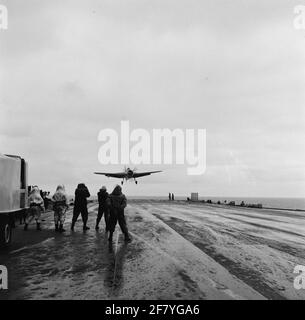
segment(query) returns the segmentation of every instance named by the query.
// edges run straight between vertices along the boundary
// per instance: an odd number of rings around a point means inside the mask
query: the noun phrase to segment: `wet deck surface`
[[[0,292],[0,299],[305,299],[304,290],[295,290],[293,286],[294,275],[293,270],[296,265],[305,265],[305,220],[304,213],[240,208],[232,208],[180,202],[136,200],[129,202],[126,212],[129,228],[134,241],[126,245],[118,226],[112,244],[108,243],[102,220],[99,233],[94,230],[97,208],[97,204],[89,205],[89,225],[92,229],[83,233],[81,220],[77,225],[73,234],[70,230],[71,210],[67,215],[65,235],[53,232],[53,213],[46,213],[43,218],[43,231],[37,232],[34,225],[25,233],[19,225],[14,231],[14,241],[9,249],[0,253],[0,263],[8,268],[9,276],[9,290]]]

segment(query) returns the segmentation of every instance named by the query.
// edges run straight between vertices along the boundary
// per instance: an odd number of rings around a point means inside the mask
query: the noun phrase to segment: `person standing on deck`
[[[34,219],[36,220],[36,228],[39,232],[41,230],[40,223],[40,221],[41,211],[45,211],[44,204],[42,197],[40,195],[40,191],[38,187],[34,186],[31,192],[28,201],[29,199],[29,204],[30,208],[28,209],[27,216],[26,215],[24,230],[27,231],[29,223]]]
[[[68,199],[67,195],[66,195],[64,186],[63,185],[59,185],[56,190],[55,194],[52,197],[53,206],[54,214],[55,231],[64,232],[66,231],[63,227],[65,221],[65,217],[67,209],[69,208]]]
[[[97,195],[98,195],[98,200],[99,204],[98,213],[96,221],[96,225],[95,229],[98,230],[99,230],[99,224],[102,218],[102,217],[104,213],[105,226],[105,230],[106,232],[109,231],[109,216],[110,218],[109,209],[109,204],[107,200],[108,200],[109,195],[105,186],[103,186],[99,191]]]
[[[87,227],[88,214],[87,203],[87,199],[88,197],[89,199],[90,195],[88,188],[83,183],[79,183],[75,192],[75,198],[73,214],[72,222],[71,226],[71,230],[74,231],[74,227],[77,220],[79,216],[79,214],[81,214],[83,223],[83,230],[85,231],[90,229],[91,228]]]
[[[110,243],[112,241],[113,233],[114,233],[117,222],[118,222],[123,233],[125,237],[125,242],[130,242],[131,240],[129,236],[128,230],[124,213],[124,210],[127,204],[127,200],[125,196],[122,192],[121,186],[117,185],[109,196],[110,214],[110,218],[109,229],[110,233],[108,241],[109,239]]]

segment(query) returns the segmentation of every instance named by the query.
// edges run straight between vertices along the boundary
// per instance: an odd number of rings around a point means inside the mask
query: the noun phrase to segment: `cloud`
[[[72,189],[81,180],[96,188],[105,181],[91,173],[101,167],[96,158],[100,145],[96,137],[102,128],[118,128],[122,119],[130,120],[132,128],[183,128],[207,128],[207,174],[199,177],[187,177],[185,166],[166,167],[166,174],[144,179],[141,190],[128,186],[130,192],[145,194],[167,194],[169,189],[176,189],[184,195],[195,187],[211,194],[281,195],[293,196],[302,195],[305,189],[304,168],[305,152],[303,147],[304,135],[304,68],[305,40],[301,33],[293,28],[293,8],[297,1],[214,1],[134,0],[130,1],[108,0],[70,1],[2,0],[9,10],[9,30],[0,34],[0,139],[2,152],[22,154],[29,159],[31,181],[49,187],[63,182]],[[122,170],[115,165],[102,170]]]

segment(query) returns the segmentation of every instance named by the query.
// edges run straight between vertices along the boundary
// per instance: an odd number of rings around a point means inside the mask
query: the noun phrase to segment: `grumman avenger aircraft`
[[[127,182],[127,180],[134,179],[134,180],[137,185],[138,181],[135,179],[141,177],[150,175],[154,173],[162,172],[163,171],[158,171],[140,172],[134,172],[138,169],[134,168],[132,171],[130,168],[127,168],[125,167],[123,172],[113,173],[95,172],[93,174],[104,175],[107,177],[117,178],[122,179],[121,183],[123,186],[124,180],[124,178]]]

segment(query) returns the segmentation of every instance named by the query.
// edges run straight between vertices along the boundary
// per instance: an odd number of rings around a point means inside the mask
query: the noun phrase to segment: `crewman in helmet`
[[[65,217],[67,209],[69,208],[68,199],[67,194],[66,196],[65,188],[63,185],[59,185],[56,190],[55,194],[52,197],[52,201],[53,205],[54,215],[55,231],[58,232],[65,232],[65,230],[63,227],[65,221]]]
[[[109,226],[109,206],[107,202],[109,196],[107,190],[105,186],[103,186],[99,191],[97,195],[98,195],[98,200],[99,204],[98,213],[96,221],[96,225],[95,229],[98,230],[99,230],[99,224],[101,220],[103,215],[104,215],[105,225],[105,230],[107,233]]]
[[[85,231],[90,229],[87,225],[88,217],[87,198],[89,198],[90,194],[88,189],[84,183],[79,183],[75,191],[75,198],[73,214],[72,222],[71,226],[71,230],[74,231],[74,227],[77,220],[80,214],[81,214],[83,222],[83,230]]]
[[[117,185],[109,196],[110,214],[110,218],[109,229],[110,233],[108,241],[109,239],[110,243],[112,241],[113,233],[114,233],[117,222],[118,222],[123,233],[125,237],[125,242],[130,242],[131,240],[129,236],[128,230],[124,213],[124,210],[127,204],[127,200],[125,196],[122,192],[122,190],[121,186]]]
[[[44,202],[41,196],[40,195],[40,191],[38,187],[34,186],[31,192],[28,201],[29,199],[29,204],[30,208],[28,210],[24,228],[25,231],[27,231],[29,223],[34,219],[36,220],[36,228],[39,232],[41,229],[40,224],[40,220],[41,212],[45,210],[44,206]]]

